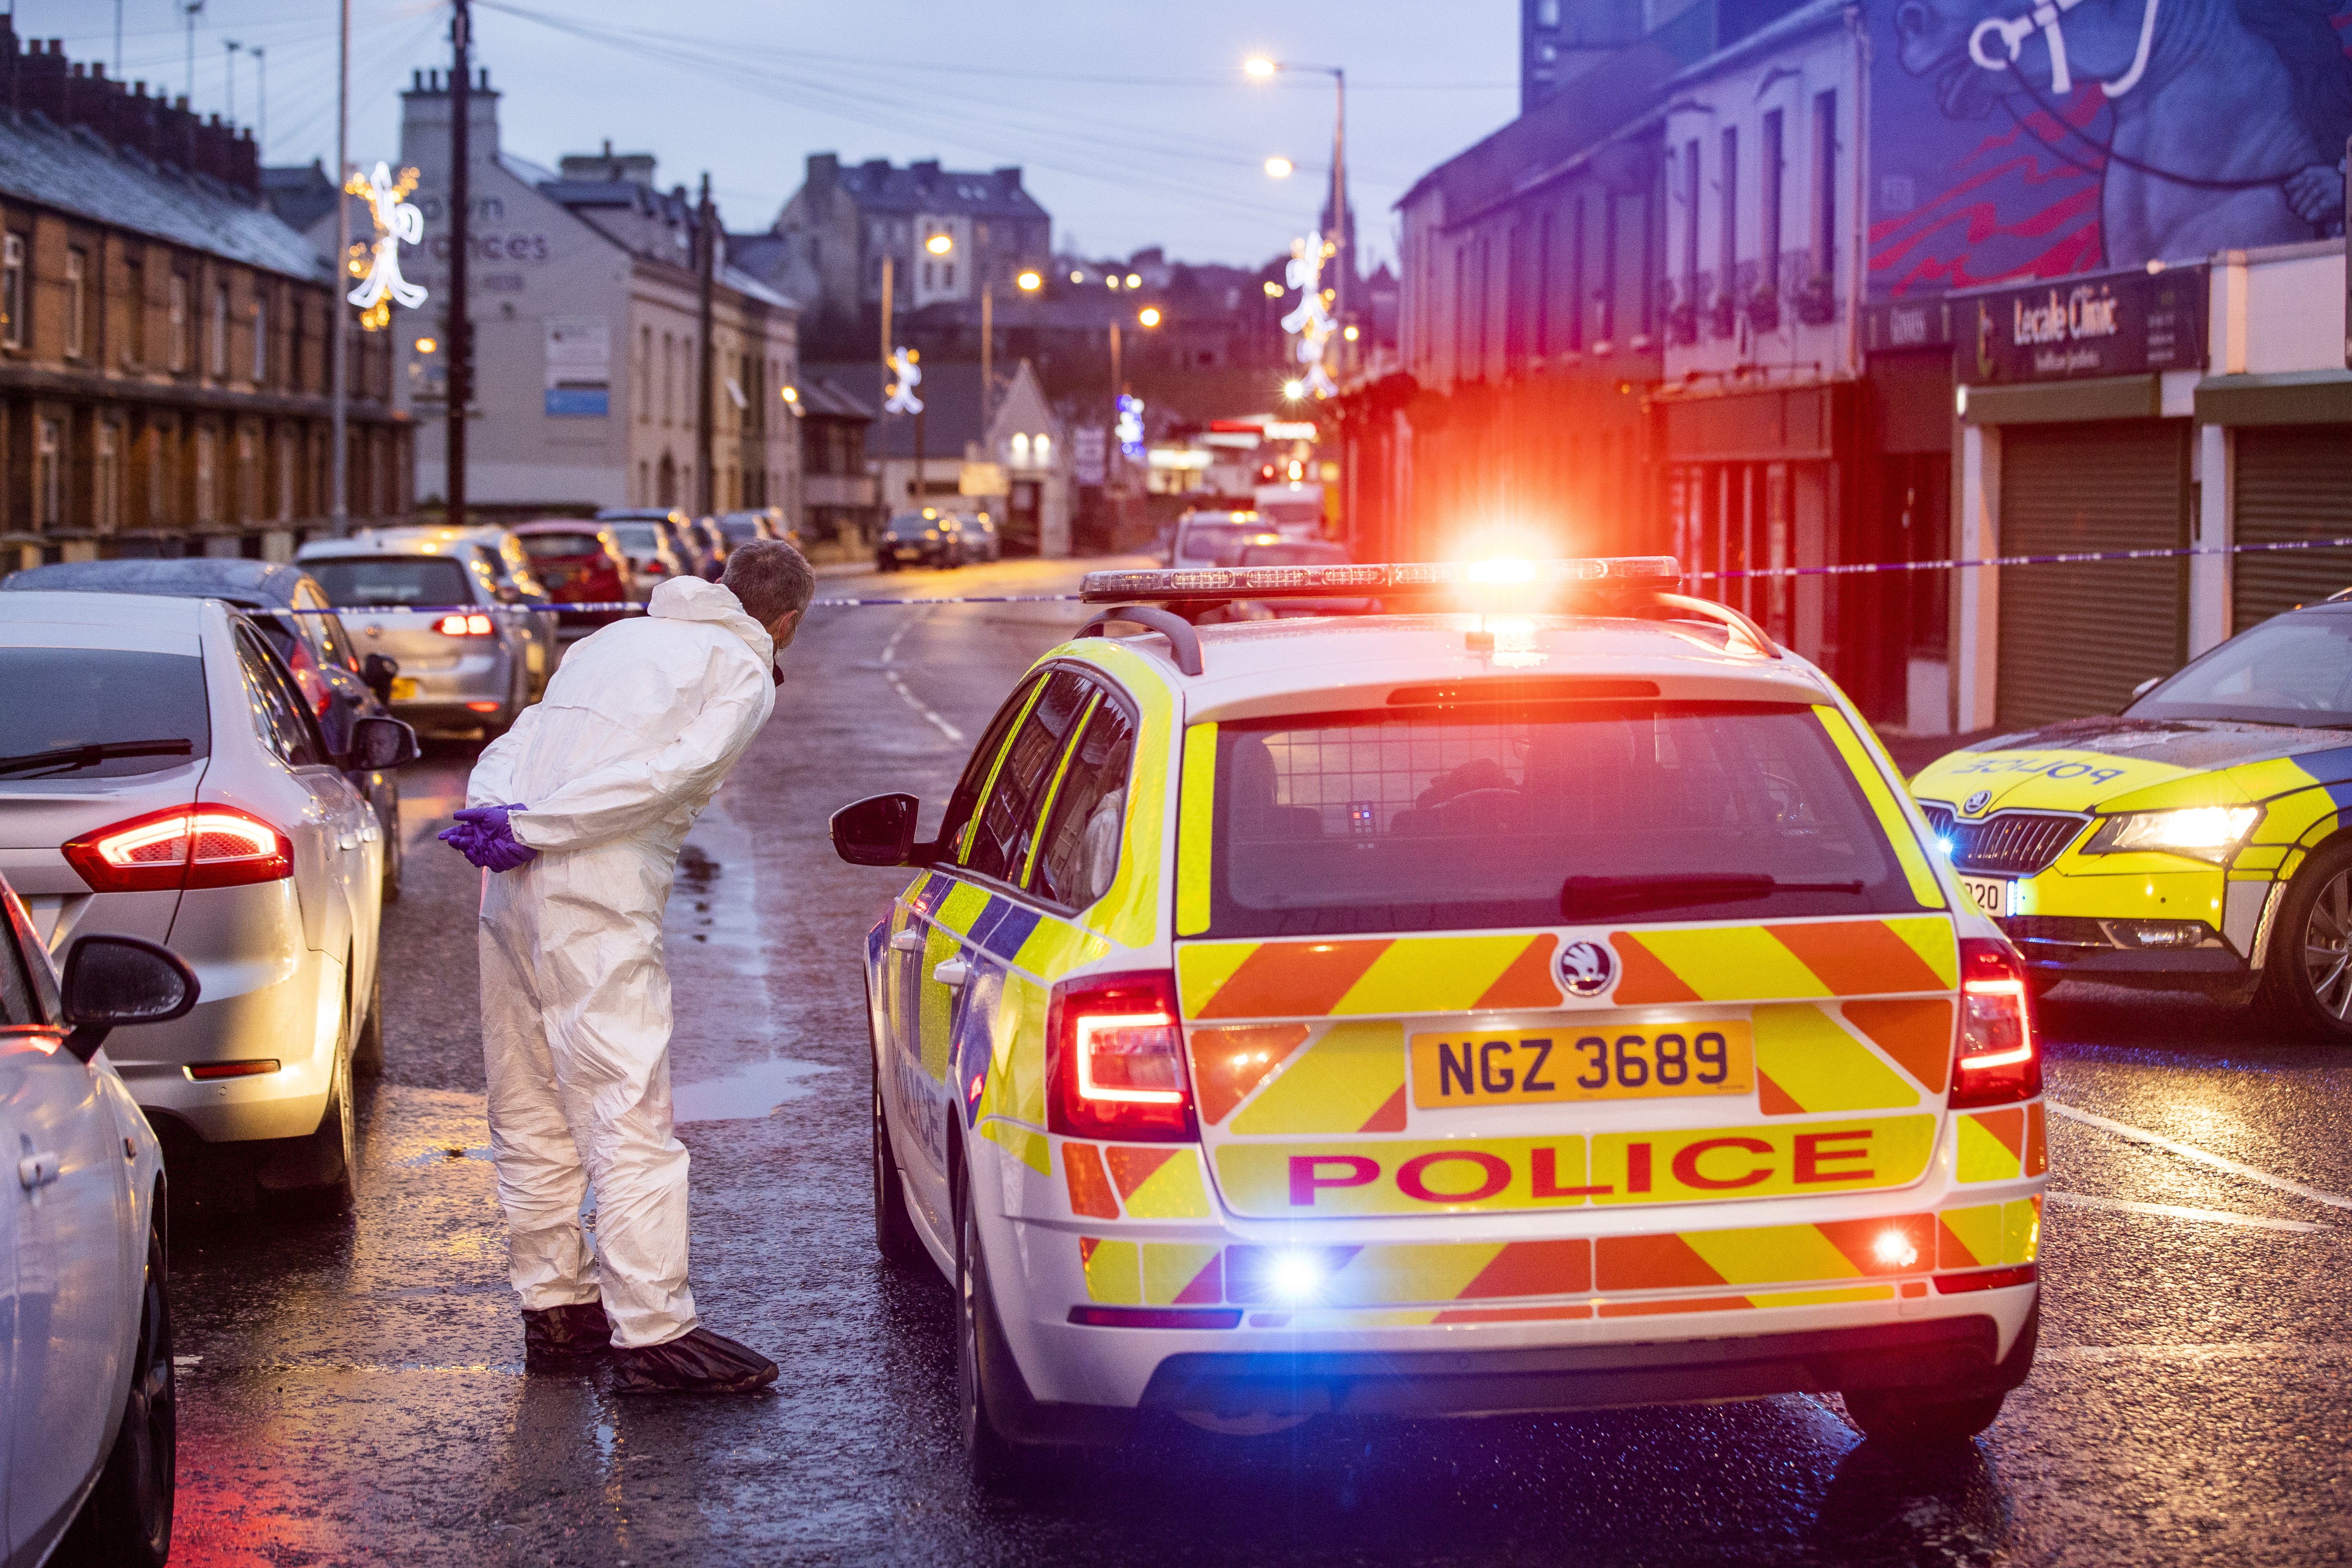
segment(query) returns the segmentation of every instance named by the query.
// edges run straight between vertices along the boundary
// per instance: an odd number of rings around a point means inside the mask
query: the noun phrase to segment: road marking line
[[[2152,1146],[2327,1206],[2352,1211],[2352,1197],[2324,1191],[2276,1175],[2155,1132],[2084,1111],[2053,1099],[2045,1101],[2050,1111],[2124,1139]]]
[[[2191,1361],[2287,1358],[2313,1361],[2339,1361],[2352,1356],[2352,1343],[2282,1342],[2221,1342],[2160,1345],[2113,1345],[2042,1346],[2036,1352],[2036,1362],[2079,1363],[2182,1360]]]
[[[884,645],[880,658],[886,680],[904,701],[927,721],[935,727],[951,742],[960,744],[966,739],[960,730],[916,697],[892,667],[898,641],[916,625],[928,616],[928,610],[925,615],[908,618]]]
[[[2229,1211],[2094,1196],[2068,1192],[2051,1191],[2044,1194],[2048,1202],[2071,1206],[2231,1225],[2294,1233],[2324,1232],[2335,1228],[2309,1222],[2278,1219]]]

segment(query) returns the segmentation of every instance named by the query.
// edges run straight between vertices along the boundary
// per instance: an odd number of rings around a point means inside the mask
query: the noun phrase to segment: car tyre
[[[958,1236],[955,1293],[957,1343],[956,1373],[960,1426],[971,1479],[984,1489],[1017,1488],[1035,1477],[1044,1449],[1005,1436],[1008,1416],[1017,1420],[1031,1403],[1004,1338],[993,1301],[971,1200],[960,1187],[957,1199]]]
[[[163,1226],[164,1197],[158,1190],[148,1238],[141,1317],[128,1393],[118,1434],[97,1481],[51,1561],[60,1564],[121,1564],[131,1568],[163,1568],[171,1548],[176,1486],[176,1394],[172,1323]]]
[[[877,1246],[884,1264],[890,1268],[911,1270],[928,1263],[929,1258],[918,1233],[908,1206],[904,1182],[896,1157],[879,1081],[879,1055],[869,1047],[869,1062],[875,1065],[872,1087],[872,1176]],[[872,1016],[869,986],[868,996],[869,1032]]]
[[[390,821],[379,823],[384,834],[383,867],[381,881],[381,902],[387,905],[398,901],[401,893],[404,859],[404,846],[399,826],[399,802],[398,786],[395,780],[388,785]]]
[[[2279,902],[2257,994],[2258,1004],[2276,1024],[2298,1037],[2352,1046],[2352,837],[2341,837],[2311,853]]]
[[[1849,1417],[1866,1437],[1909,1449],[1945,1447],[1964,1444],[1990,1426],[2000,1415],[2007,1394],[2000,1393],[1960,1398],[1939,1397],[1937,1389],[1895,1389],[1852,1390],[1842,1394]]]
[[[364,1019],[356,1034],[352,1053],[352,1068],[354,1076],[378,1076],[383,1070],[383,987],[382,954],[379,951],[376,973],[373,979]]]
[[[279,1206],[289,1213],[312,1217],[331,1217],[347,1212],[356,1196],[358,1162],[350,1016],[347,1007],[336,1051],[328,1098],[318,1127],[310,1134],[278,1141],[256,1174],[264,1192],[277,1194]]]

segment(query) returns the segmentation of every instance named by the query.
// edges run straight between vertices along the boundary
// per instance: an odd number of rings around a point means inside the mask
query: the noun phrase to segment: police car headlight
[[[2084,854],[2115,854],[2138,852],[2171,853],[2219,863],[2226,862],[2262,815],[2258,806],[2210,806],[2124,814],[2106,818],[2084,848]]]

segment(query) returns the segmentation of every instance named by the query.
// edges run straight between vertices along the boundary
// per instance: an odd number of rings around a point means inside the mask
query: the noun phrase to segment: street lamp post
[[[1328,74],[1335,83],[1335,120],[1331,189],[1332,216],[1329,237],[1335,263],[1333,317],[1344,321],[1349,304],[1351,261],[1349,247],[1345,143],[1346,103],[1344,68],[1254,58],[1244,64],[1246,74],[1265,81],[1281,73]],[[1269,174],[1274,161],[1269,159]]]
[[[993,350],[992,303],[992,279],[983,278],[982,294],[982,374],[981,424],[983,440],[990,426],[993,391],[992,370]],[[1024,295],[1034,296],[1042,288],[1042,276],[1034,268],[1021,270],[1014,279],[1016,289]]]

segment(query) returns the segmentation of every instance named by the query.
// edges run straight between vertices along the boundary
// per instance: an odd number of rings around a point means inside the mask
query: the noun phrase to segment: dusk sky
[[[953,168],[1022,164],[1031,189],[1054,215],[1055,244],[1116,257],[1160,244],[1176,259],[1256,264],[1312,225],[1328,176],[1333,99],[1328,76],[1252,82],[1238,68],[1251,54],[1343,67],[1349,73],[1349,177],[1368,261],[1393,255],[1391,203],[1427,167],[1503,124],[1516,112],[1516,4],[1482,0],[1445,7],[1202,0],[1187,6],[1038,0],[1000,5],[891,0],[797,5],[717,0],[651,7],[612,0],[477,0],[477,56],[499,90],[506,150],[550,165],[564,152],[652,151],[662,184],[694,184],[708,168],[730,229],[764,228],[800,180],[806,153],[835,150],[845,160],[938,158]],[[207,0],[195,20],[194,105],[207,114],[228,109],[233,58],[236,120],[254,122],[260,104],[255,60],[225,46],[262,47],[268,79],[267,163],[333,156],[335,6],[331,0]],[[446,65],[448,6],[414,0],[353,0],[352,157],[358,163],[397,153],[398,93],[415,68]],[[189,38],[177,0],[121,0],[123,74],[185,91]],[[110,0],[16,0],[19,36],[63,38],[74,59],[115,61]],[[1262,169],[1271,154],[1294,159],[1297,173],[1278,182]]]

